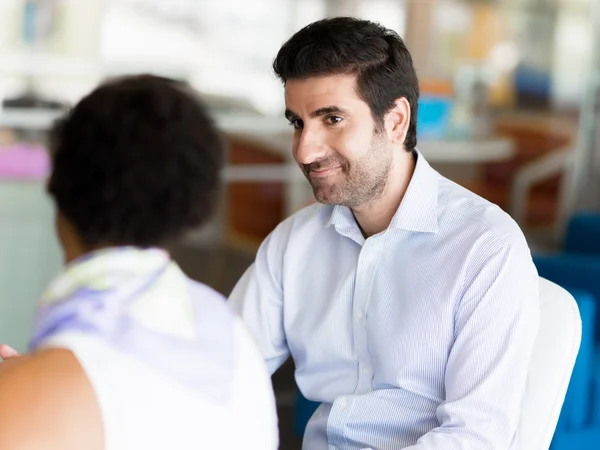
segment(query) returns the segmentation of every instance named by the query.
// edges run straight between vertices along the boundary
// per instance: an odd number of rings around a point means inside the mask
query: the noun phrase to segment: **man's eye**
[[[303,123],[300,119],[294,119],[296,120],[291,120],[289,121],[290,125],[292,125],[294,129],[302,129]]]
[[[331,124],[335,124],[339,123],[343,120],[341,117],[337,116],[330,116],[325,119]]]

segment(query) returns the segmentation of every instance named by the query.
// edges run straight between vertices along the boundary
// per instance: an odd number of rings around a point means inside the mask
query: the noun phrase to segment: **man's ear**
[[[387,112],[385,118],[385,128],[389,138],[393,143],[402,144],[404,143],[408,130],[412,113],[410,105],[407,99],[403,97],[396,99],[393,108]]]

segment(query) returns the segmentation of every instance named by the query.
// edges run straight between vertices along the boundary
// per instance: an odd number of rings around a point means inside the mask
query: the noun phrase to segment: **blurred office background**
[[[62,257],[53,233],[53,207],[42,189],[49,167],[45,136],[54,119],[106,77],[130,73],[150,72],[188,81],[200,91],[229,141],[228,165],[223,174],[223,193],[219,212],[211,223],[191,235],[173,254],[189,274],[226,294],[251,262],[259,243],[279,221],[312,201],[311,190],[292,160],[290,149],[291,129],[283,117],[283,89],[271,71],[271,62],[283,41],[303,25],[326,16],[352,15],[374,20],[399,32],[411,49],[421,81],[422,96],[419,113],[419,149],[438,171],[503,207],[523,228],[538,262],[552,257],[560,267],[567,255],[581,253],[566,246],[565,239],[584,241],[580,247],[588,251],[600,237],[595,215],[600,213],[600,141],[596,133],[600,100],[600,6],[593,0],[29,0],[0,0],[0,339],[24,351],[31,328],[34,304],[45,286],[60,267]],[[579,366],[578,397],[570,393],[553,448],[568,442],[584,450],[587,437],[600,435],[600,389],[600,361],[592,338]],[[311,407],[296,392],[291,361],[273,377],[280,409],[281,449],[298,449],[303,422]],[[600,274],[591,269],[589,285],[580,286],[595,295]],[[586,331],[594,336],[595,306],[590,308]],[[595,267],[598,250],[584,267]],[[589,234],[580,231],[573,221],[583,224]],[[567,278],[563,285],[579,284]]]

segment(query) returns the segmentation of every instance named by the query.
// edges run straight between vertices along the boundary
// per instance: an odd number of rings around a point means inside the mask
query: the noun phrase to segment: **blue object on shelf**
[[[427,139],[443,139],[446,134],[448,124],[453,104],[453,100],[447,97],[435,96],[424,96],[419,99],[418,105],[417,124],[417,134],[418,138]]]
[[[35,44],[37,36],[36,29],[37,16],[39,11],[38,5],[33,1],[29,0],[24,3],[23,9],[23,15],[22,36],[23,42],[29,45]]]
[[[519,64],[514,72],[514,86],[518,94],[524,94],[533,95],[545,98],[549,98],[551,96],[552,86],[552,80],[550,72],[524,64]]]

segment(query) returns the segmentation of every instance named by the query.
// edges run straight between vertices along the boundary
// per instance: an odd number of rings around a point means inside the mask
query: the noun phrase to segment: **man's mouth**
[[[338,166],[336,167],[314,169],[310,169],[309,175],[312,177],[318,177],[318,178],[327,176],[337,172],[337,171],[341,169],[342,168]]]

